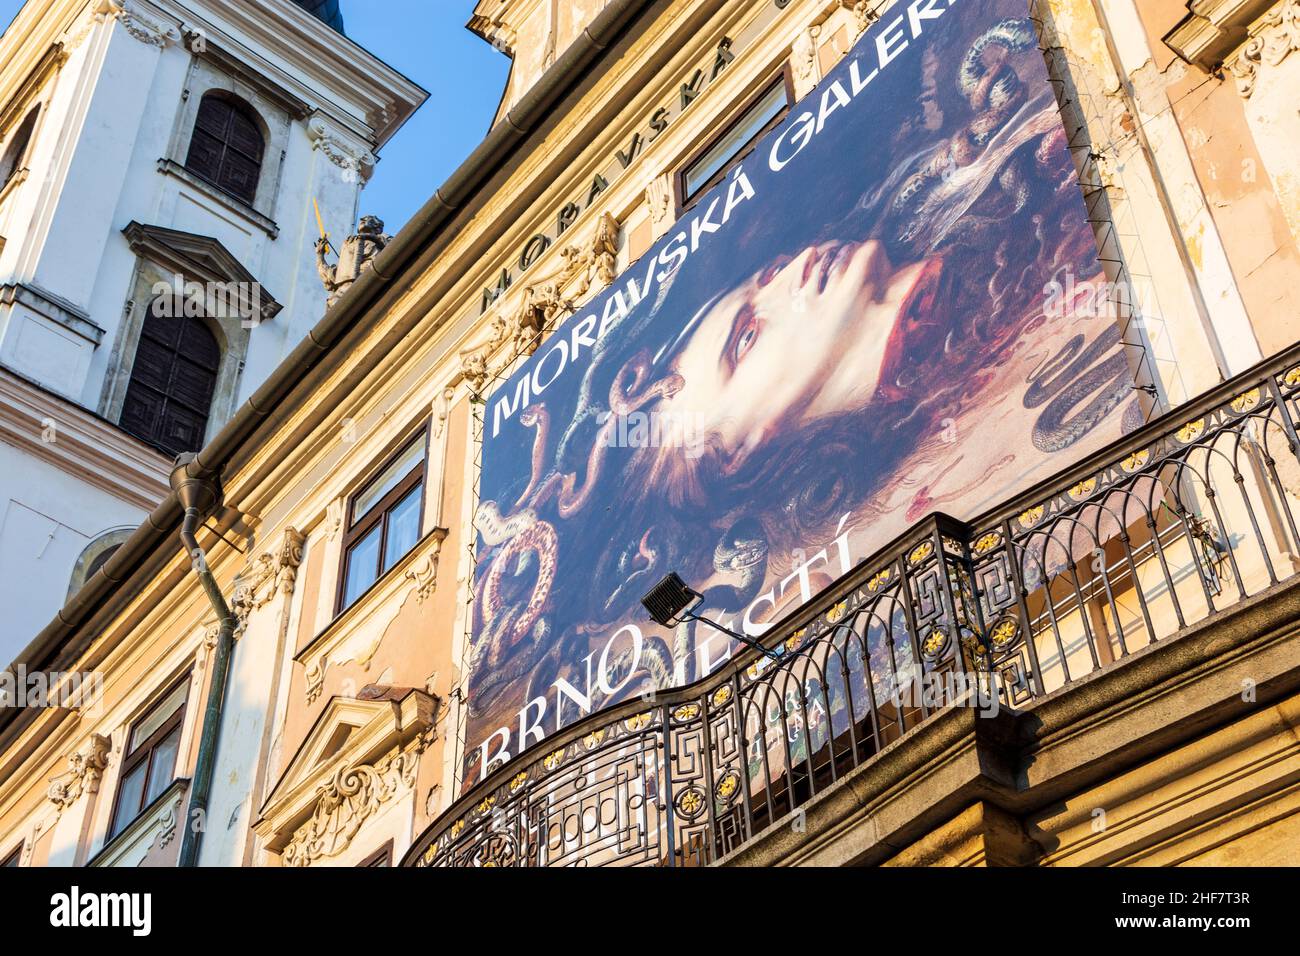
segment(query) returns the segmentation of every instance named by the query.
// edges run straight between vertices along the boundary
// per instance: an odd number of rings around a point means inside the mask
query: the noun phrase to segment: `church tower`
[[[339,0],[28,0],[0,40],[0,620],[0,666],[11,661],[166,494],[169,464],[176,453],[200,449],[322,316],[326,303],[312,250],[322,228],[337,238],[349,234],[379,150],[428,94],[346,37]]]

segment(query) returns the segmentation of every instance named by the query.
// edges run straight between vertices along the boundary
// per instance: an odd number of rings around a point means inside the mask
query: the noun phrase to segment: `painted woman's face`
[[[679,421],[689,421],[696,440],[708,438],[720,446],[728,473],[739,468],[749,455],[778,431],[867,405],[877,390],[886,350],[903,306],[922,275],[924,263],[894,271],[879,242],[828,243],[808,248],[793,260],[783,259],[718,300],[703,318],[676,359],[675,368],[684,381],[681,389],[660,409],[671,411]]]

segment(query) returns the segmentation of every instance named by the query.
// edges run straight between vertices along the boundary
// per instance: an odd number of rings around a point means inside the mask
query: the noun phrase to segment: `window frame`
[[[335,602],[335,618],[358,603],[410,552],[406,552],[388,567],[382,565],[387,545],[389,526],[388,517],[393,508],[417,487],[421,488],[417,521],[417,542],[423,538],[429,460],[431,447],[429,422],[411,432],[376,466],[368,470],[365,477],[346,498],[339,569]],[[350,553],[354,546],[368,535],[377,525],[381,526],[378,553],[378,570],[374,580],[349,603],[345,603]],[[357,499],[417,440],[423,443],[423,453],[420,463],[404,476],[359,520],[354,519],[353,512]]]
[[[356,864],[354,868],[391,868],[393,864],[393,857],[394,841],[390,839],[378,849],[364,858]]]
[[[181,728],[181,739],[184,735],[183,728],[189,700],[191,673],[187,672],[180,678],[167,684],[129,724],[109,818],[106,842],[113,840],[123,832],[153,803],[148,796],[148,782],[151,775],[154,752],[159,744],[174,730]],[[128,751],[133,733],[180,686],[187,686],[178,710],[132,751]],[[145,763],[144,778],[145,785],[141,791],[141,804],[131,818],[115,829],[123,793],[123,784],[127,778],[141,763]],[[178,743],[176,762],[168,786],[175,783],[182,753]]]
[[[25,841],[21,843],[7,855],[0,855],[0,869],[21,867],[21,858],[25,845]]]
[[[754,150],[761,139],[790,115],[796,102],[793,74],[787,61],[777,73],[759,86],[757,92],[746,100],[740,108],[729,115],[721,128],[682,162],[674,175],[674,190],[676,197],[676,217],[679,218],[696,206],[700,199],[729,175],[736,164],[747,158]],[[779,85],[784,87],[786,102],[783,109],[735,151],[719,170],[692,193],[687,193],[687,176],[692,168],[731,133],[738,123]]]

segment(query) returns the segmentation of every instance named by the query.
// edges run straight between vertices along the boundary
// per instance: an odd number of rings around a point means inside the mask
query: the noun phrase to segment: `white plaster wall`
[[[74,566],[84,547],[104,532],[118,527],[138,525],[145,513],[9,445],[0,443],[0,648],[0,660],[9,663],[46,624],[64,602]]]
[[[1297,105],[1297,93],[1300,89],[1300,53],[1293,52],[1282,62],[1260,66],[1252,95],[1245,103],[1245,112],[1257,146],[1266,166],[1288,226],[1296,240],[1300,242],[1300,156],[1295,147],[1300,141],[1300,109]]]
[[[274,684],[277,674],[279,641],[278,612],[284,602],[278,598],[250,618],[248,629],[236,644],[231,661],[227,695],[225,701],[208,810],[208,823],[200,849],[199,866],[241,866],[244,861],[244,850],[260,807],[255,805],[261,797],[256,784],[256,770],[259,756],[263,753],[263,739],[269,704],[274,698]]]

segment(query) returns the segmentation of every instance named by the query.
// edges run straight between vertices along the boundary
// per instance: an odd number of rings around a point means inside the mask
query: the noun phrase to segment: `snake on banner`
[[[1095,427],[1132,393],[1130,382],[1131,372],[1123,349],[1105,357],[1121,340],[1120,329],[1112,324],[1085,348],[1085,336],[1079,333],[1069,341],[1057,355],[1046,362],[1032,375],[1022,402],[1027,409],[1047,403],[1033,427],[1032,440],[1035,447],[1044,452],[1060,451],[1075,443]],[[1080,405],[1084,406],[1071,416],[1071,411]]]
[[[502,515],[496,501],[483,501],[476,513],[476,523],[487,545],[501,547],[488,568],[478,600],[487,646],[475,658],[496,669],[517,645],[544,624],[543,615],[555,583],[559,541],[554,525],[538,516],[542,508],[554,499],[558,516],[568,519],[586,506],[600,478],[606,451],[615,444],[611,438],[619,424],[618,419],[644,407],[656,399],[669,397],[681,388],[682,378],[673,373],[645,387],[650,370],[648,354],[643,352],[627,363],[616,376],[609,390],[610,416],[604,421],[588,456],[583,481],[579,486],[577,474],[554,471],[544,478],[551,418],[543,403],[534,403],[520,413],[520,423],[534,430],[529,481],[508,515]],[[522,608],[506,609],[505,587],[508,579],[519,576],[535,563],[537,578]]]

